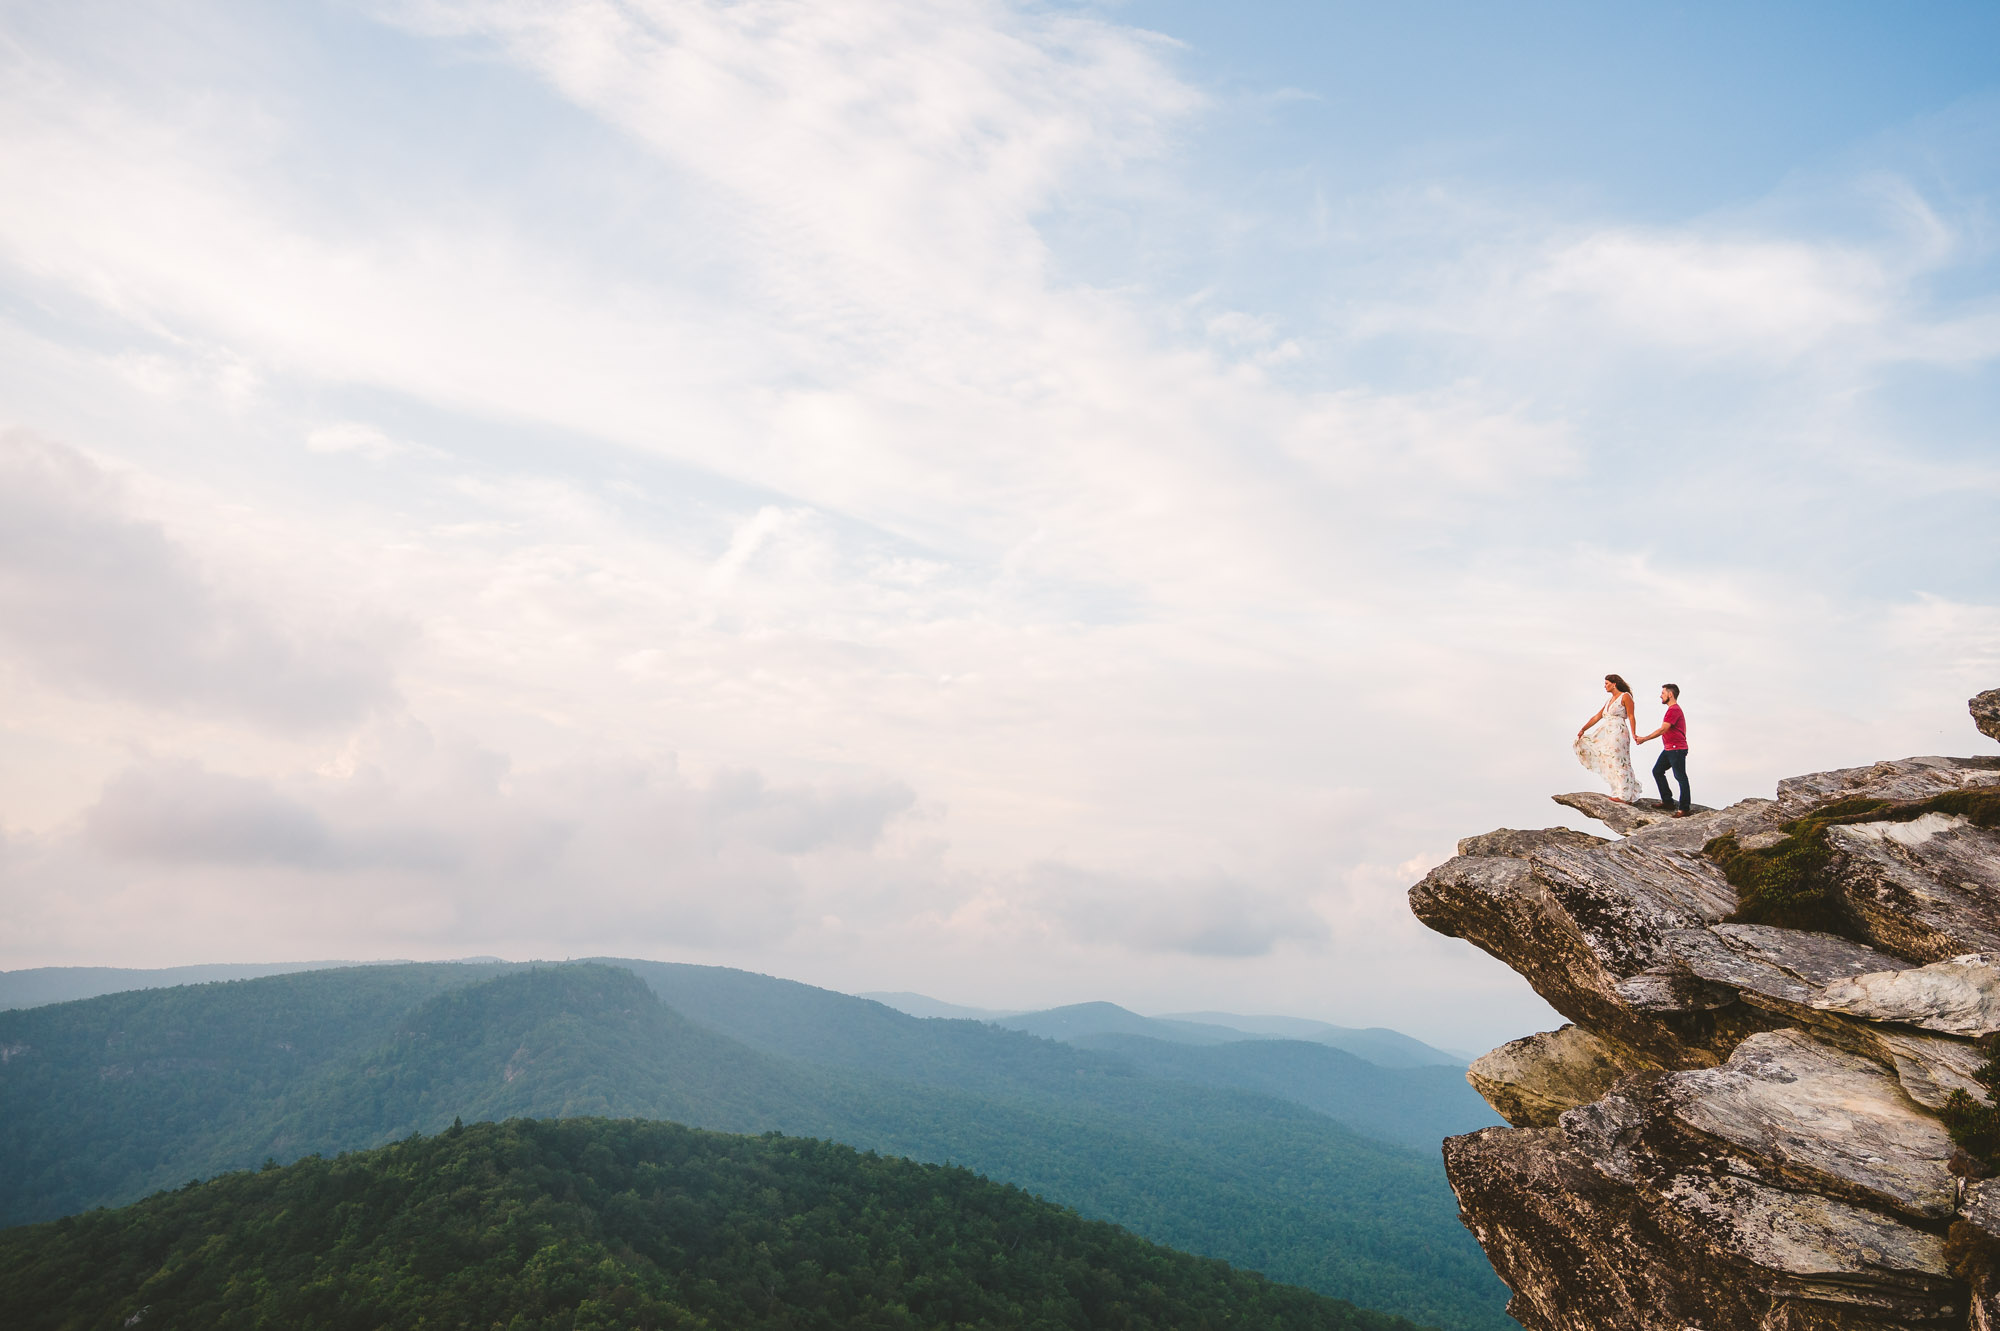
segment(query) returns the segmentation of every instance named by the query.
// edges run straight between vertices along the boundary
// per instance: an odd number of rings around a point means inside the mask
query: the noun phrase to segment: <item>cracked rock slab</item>
[[[1668,1331],[1811,1327],[1818,1331],[1888,1331],[1892,1328],[1956,1328],[1964,1326],[1964,1288],[1948,1275],[1941,1237],[1869,1208],[1738,1177],[1647,1167],[1624,1179],[1604,1171],[1590,1150],[1559,1129],[1493,1129],[1447,1141],[1445,1162],[1468,1224],[1515,1295],[1507,1311],[1529,1331]]]
[[[1830,984],[1812,1006],[1876,1022],[1893,1022],[1948,1034],[1975,1037],[2000,1031],[2000,963],[2000,957],[1984,954],[1970,954],[1923,966],[1856,975]]]
[[[1873,798],[1900,802],[1924,799],[1953,791],[1984,788],[2000,783],[2000,758],[1924,756],[1875,763],[1871,766],[1827,771],[1788,778],[1777,783],[1778,805],[1784,821],[1798,817],[1815,807],[1834,800],[1853,798]]]
[[[1890,1061],[1906,1094],[1915,1102],[1933,1111],[1941,1109],[1953,1091],[1962,1091],[1982,1103],[1991,1103],[1991,1095],[1974,1077],[1987,1059],[1977,1048],[1960,1040],[1905,1031],[1889,1027],[1868,1027],[1863,1030],[1876,1053]]]
[[[1597,1100],[1626,1073],[1611,1046],[1579,1027],[1569,1024],[1558,1030],[1531,1035],[1505,1044],[1472,1063],[1466,1078],[1496,1112],[1513,1126],[1553,1126],[1565,1111]]]
[[[1649,797],[1631,802],[1619,801],[1599,792],[1574,792],[1552,796],[1554,802],[1573,809],[1607,826],[1622,836],[1659,823],[1675,821],[1672,809]],[[1691,814],[1714,812],[1709,806],[1691,804]]]
[[[1758,1005],[1789,1015],[1808,1017],[1827,985],[1862,975],[1906,968],[1907,962],[1862,944],[1830,934],[1747,924],[1723,923],[1705,929],[1677,932],[1668,942],[1676,961],[1696,978],[1723,987]]]
[[[1925,964],[1971,953],[2000,952],[2000,829],[1981,828],[1958,816],[1930,814],[1908,823],[1875,822],[1838,825],[1826,828],[1827,845],[1835,853],[1831,873],[1839,885],[1839,893],[1867,940],[1880,949]]]
[[[1511,858],[1529,858],[1535,851],[1557,845],[1586,846],[1607,844],[1607,839],[1567,828],[1557,827],[1534,830],[1498,829],[1492,832],[1461,839],[1456,845],[1459,856]]]
[[[1679,1123],[1787,1176],[1800,1177],[1819,1190],[1885,1206],[1923,1219],[1944,1220],[1952,1216],[1957,1194],[1956,1182],[1945,1166],[1956,1149],[1938,1120],[1912,1105],[1894,1075],[1873,1060],[1833,1048],[1796,1029],[1751,1035],[1721,1067],[1673,1074],[1661,1083],[1661,1104]]]

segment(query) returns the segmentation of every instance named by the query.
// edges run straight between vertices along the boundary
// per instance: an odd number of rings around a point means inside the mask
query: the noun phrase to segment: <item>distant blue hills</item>
[[[1211,1045],[1250,1040],[1284,1040],[1312,1042],[1344,1050],[1382,1068],[1405,1068],[1433,1066],[1464,1068],[1469,1060],[1385,1027],[1351,1028],[1305,1018],[1213,1012],[1179,1013],[1148,1017],[1109,1002],[1095,1001],[1027,1012],[986,1010],[958,1005],[907,992],[868,992],[861,995],[915,1016],[975,1020],[1071,1043],[1112,1035],[1142,1036],[1178,1044]]]
[[[1352,1028],[1300,1017],[1209,1012],[1172,1013],[1149,1018],[1109,1002],[1088,1002],[1032,1011],[994,1010],[944,1002],[918,993],[883,991],[857,994],[915,1017],[975,1020],[1071,1043],[1106,1035],[1137,1035],[1177,1043],[1200,1045],[1255,1039],[1307,1041],[1342,1049],[1380,1067],[1466,1066],[1470,1060],[1386,1027]],[[415,964],[404,961],[323,960],[285,963],[223,963],[149,969],[102,967],[43,967],[0,972],[0,1010],[20,1009],[114,993],[357,966]],[[482,956],[458,959],[466,963],[496,963],[502,959]]]
[[[0,1011],[27,1008],[132,991],[257,978],[319,970],[367,966],[420,964],[401,960],[320,960],[299,962],[200,964],[165,968],[47,967],[0,971]],[[494,963],[502,960],[491,956],[457,959],[466,963]]]

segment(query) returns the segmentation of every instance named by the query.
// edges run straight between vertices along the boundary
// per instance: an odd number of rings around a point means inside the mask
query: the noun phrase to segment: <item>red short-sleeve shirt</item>
[[[1688,748],[1684,715],[1677,702],[1668,706],[1664,714],[1664,731],[1662,737],[1663,748],[1667,750],[1684,750]]]

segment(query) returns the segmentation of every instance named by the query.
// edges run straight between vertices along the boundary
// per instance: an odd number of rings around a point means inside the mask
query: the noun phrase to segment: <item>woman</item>
[[[1573,748],[1579,762],[1609,784],[1613,799],[1628,803],[1639,798],[1640,789],[1631,765],[1631,742],[1637,739],[1633,700],[1628,684],[1618,674],[1608,674],[1604,680],[1604,690],[1612,696],[1579,730]]]

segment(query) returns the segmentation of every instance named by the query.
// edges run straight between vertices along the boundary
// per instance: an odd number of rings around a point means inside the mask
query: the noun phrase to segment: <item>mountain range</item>
[[[1313,1042],[1339,1048],[1383,1067],[1451,1066],[1463,1069],[1470,1060],[1387,1028],[1351,1028],[1305,1018],[1213,1012],[1179,1013],[1148,1017],[1108,1002],[1090,1002],[1030,1011],[989,1010],[949,1003],[910,992],[874,992],[859,994],[914,1016],[977,1020],[1064,1041],[1109,1034],[1140,1035],[1176,1043],[1217,1044],[1260,1039],[1283,1039]]]
[[[1112,1031],[1059,1042],[973,1020],[919,1019],[875,1002],[744,971],[611,959],[574,965],[411,964],[324,970],[110,995],[0,1014],[0,1118],[9,1123],[14,1148],[0,1159],[0,1221],[48,1219],[260,1162],[364,1148],[465,1120],[627,1115],[737,1132],[785,1131],[924,1161],[957,1163],[1151,1239],[1370,1307],[1450,1328],[1505,1328],[1504,1292],[1458,1221],[1431,1136],[1488,1124],[1487,1110],[1453,1105],[1444,1090],[1468,1091],[1451,1068],[1380,1068],[1333,1048],[1304,1041],[1253,1040],[1198,1047]]]

